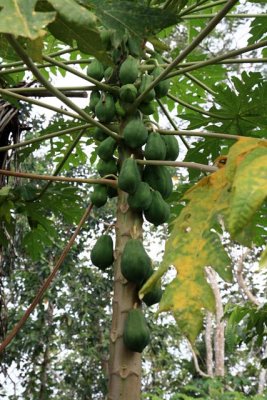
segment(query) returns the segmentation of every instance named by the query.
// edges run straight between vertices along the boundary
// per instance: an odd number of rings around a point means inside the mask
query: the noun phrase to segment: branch
[[[197,356],[190,342],[188,342],[190,348],[192,353],[194,364],[196,370],[200,376],[208,378],[211,377],[211,376],[207,374],[200,369],[198,361]]]
[[[63,167],[65,163],[78,143],[84,133],[85,129],[82,129],[80,132],[69,146],[69,147],[64,155],[63,159],[61,161],[56,168],[53,174],[53,176],[57,176]],[[48,189],[52,183],[51,179],[41,190],[41,191],[36,197],[34,200],[40,199]]]
[[[218,168],[214,166],[208,166],[208,165],[191,162],[168,161],[152,160],[144,160],[136,159],[136,162],[141,165],[160,165],[176,167],[187,168],[191,168],[201,170],[207,172],[215,172],[219,169]]]
[[[44,141],[55,137],[59,137],[63,135],[71,133],[81,129],[87,129],[93,126],[90,124],[84,124],[82,125],[70,128],[60,131],[40,136],[36,138],[35,138],[11,145],[5,146],[0,147],[0,152],[3,152],[9,150],[27,146],[33,144],[37,142]]]
[[[117,184],[115,180],[108,179],[104,178],[100,178],[96,179],[92,178],[75,178],[59,176],[44,175],[29,173],[20,172],[4,170],[5,169],[0,169],[0,175],[17,177],[31,179],[40,180],[44,180],[58,182],[74,182],[78,183],[99,184],[103,184],[116,188]]]
[[[43,295],[46,291],[55,277],[57,272],[68,254],[72,246],[84,223],[89,216],[93,206],[91,203],[86,210],[79,223],[68,243],[65,247],[54,267],[52,271],[39,290],[33,301],[17,324],[15,325],[11,331],[0,345],[0,354],[6,348],[19,332],[24,325],[28,319],[30,315],[34,310],[42,298]]]
[[[46,80],[35,65],[33,61],[29,58],[27,54],[17,40],[11,35],[7,34],[6,36],[9,42],[12,46],[16,52],[29,68],[38,81],[43,84],[44,87],[53,94],[66,105],[72,109],[86,121],[91,123],[101,129],[110,136],[117,140],[121,137],[116,133],[107,128],[106,126],[95,120],[91,117],[83,110],[70,100],[65,95]]]
[[[214,91],[203,82],[201,81],[197,78],[193,76],[193,75],[189,73],[185,73],[184,75],[189,79],[200,87],[202,88],[213,96],[217,93]]]
[[[225,16],[228,12],[239,0],[229,0],[225,6],[222,10],[218,12],[206,26],[188,46],[178,55],[160,75],[154,80],[152,82],[143,93],[139,96],[137,98],[133,104],[134,107],[140,104],[141,102],[149,92],[151,90],[162,80],[168,76],[169,72],[173,69],[191,53],[203,40],[218,24]]]
[[[178,132],[178,128],[177,126],[173,120],[171,116],[164,105],[159,98],[157,101],[162,111],[174,129]],[[183,143],[188,150],[190,149],[190,147],[186,140],[184,139],[182,135],[181,134],[181,139]]]
[[[195,63],[190,66],[190,65],[177,71],[174,71],[168,74],[166,78],[168,78],[182,74],[184,74],[187,72],[199,69],[207,66],[216,64],[223,60],[227,61],[227,58],[234,57],[253,50],[264,47],[267,45],[267,40],[263,40],[255,44],[250,45],[239,49],[228,52],[223,55],[218,56],[210,59],[206,61]],[[183,64],[181,64],[181,67],[183,67]],[[229,59],[228,62],[229,64]]]
[[[47,56],[43,56],[43,59],[50,62],[53,65],[55,65],[79,77],[94,84],[96,87],[100,89],[111,93],[118,94],[119,89],[116,87],[114,87],[99,81],[93,78],[89,77],[85,74],[78,71],[71,67],[69,67],[65,64],[59,61],[53,59]]]
[[[208,132],[185,130],[173,130],[175,131],[161,129],[157,129],[155,130],[161,134],[170,135],[178,135],[178,136],[182,135],[187,136],[206,137],[218,138],[225,139],[238,140],[246,136],[243,136],[227,134],[212,132]]]
[[[83,120],[84,122],[84,118],[78,115],[62,109],[40,101],[29,98],[30,97],[23,96],[19,94],[9,90],[0,88],[0,94],[13,97],[13,98],[32,104],[51,110],[57,113],[63,114],[75,119]]]
[[[235,14],[228,14],[224,17],[229,18],[248,18],[267,17],[267,14],[246,14],[239,13]],[[218,14],[199,14],[195,15],[187,15],[181,18],[184,20],[197,19],[201,18],[202,19],[209,18],[213,18]]]
[[[171,94],[167,94],[167,97],[171,98],[171,99],[187,108],[199,113],[206,115],[212,118],[225,120],[229,120],[234,119],[231,117],[223,117],[223,116],[212,113],[209,112],[192,105],[179,98],[176,97]]]
[[[239,286],[246,296],[250,302],[251,302],[257,306],[260,306],[261,303],[260,302],[251,292],[246,284],[246,283],[243,276],[244,262],[244,260],[249,253],[249,251],[248,249],[245,253],[240,256],[238,261],[237,263],[236,278]]]

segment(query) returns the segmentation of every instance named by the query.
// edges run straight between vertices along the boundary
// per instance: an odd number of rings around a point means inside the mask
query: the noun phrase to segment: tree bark
[[[205,336],[206,356],[206,358],[207,374],[212,377],[213,375],[213,354],[212,335],[212,314],[208,311],[206,314],[206,319]]]
[[[225,343],[224,336],[223,307],[220,291],[217,281],[216,273],[213,269],[209,267],[210,268],[206,268],[206,272],[215,297],[216,312],[215,314],[216,320],[216,324],[214,340],[215,360],[215,376],[224,376],[225,373],[224,368],[224,347]]]
[[[133,212],[129,207],[127,201],[127,194],[119,190],[117,210],[116,235],[116,241],[114,270],[114,288],[113,307],[112,324],[110,338],[109,380],[108,400],[139,400],[141,388],[141,354],[130,351],[124,346],[123,337],[124,324],[128,313],[136,303],[140,307],[140,302],[138,298],[138,291],[136,285],[127,281],[122,275],[120,266],[122,252],[127,241],[132,238],[138,238],[142,239],[142,218],[141,214]]]

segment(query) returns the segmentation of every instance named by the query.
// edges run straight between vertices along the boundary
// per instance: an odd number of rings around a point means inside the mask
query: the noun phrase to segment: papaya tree
[[[172,312],[180,331],[189,341],[194,352],[196,340],[202,330],[206,313],[217,311],[214,284],[215,273],[229,283],[233,278],[230,246],[236,244],[247,247],[258,247],[260,265],[266,265],[266,247],[267,144],[266,135],[267,83],[263,73],[267,41],[265,19],[261,0],[243,3],[236,0],[146,0],[129,1],[97,0],[32,0],[26,4],[23,0],[14,0],[9,3],[0,0],[1,63],[0,180],[1,251],[4,255],[19,231],[17,221],[24,221],[22,248],[36,263],[45,249],[56,245],[61,251],[60,257],[48,251],[54,262],[40,279],[40,288],[13,327],[7,332],[5,299],[1,298],[2,343],[0,351],[5,353],[20,336],[28,318],[49,291],[49,287],[64,262],[83,226],[105,208],[106,223],[91,247],[90,264],[105,276],[112,273],[113,284],[108,367],[108,387],[105,394],[108,399],[138,400],[141,392],[141,355],[153,335],[147,323],[144,312],[146,308],[159,303],[158,312]],[[168,235],[162,264],[156,269],[144,246],[144,226],[154,229],[168,223]],[[27,104],[52,111],[55,115],[46,128],[31,129],[27,121]],[[239,35],[244,19],[250,21],[248,42],[233,48],[231,38]],[[161,279],[174,265],[177,276],[162,290]],[[48,162],[35,171],[34,156],[43,151]],[[53,301],[51,297],[45,318],[48,325],[53,319]],[[188,176],[178,180],[175,172],[179,168],[188,169]],[[89,100],[85,107],[72,99],[88,95]],[[110,221],[109,204],[116,208],[114,223]],[[222,42],[227,45],[215,56],[211,48],[220,46]],[[95,176],[88,178],[87,163],[96,170]],[[83,81],[83,86],[69,85],[73,77]],[[71,228],[67,229],[58,223],[60,214]],[[61,87],[56,83],[60,73],[66,83]],[[61,104],[37,99],[55,97]],[[39,399],[52,394],[39,390]],[[84,185],[92,187],[89,197]],[[216,375],[223,376],[223,370],[219,368]],[[84,177],[77,177],[78,170]]]

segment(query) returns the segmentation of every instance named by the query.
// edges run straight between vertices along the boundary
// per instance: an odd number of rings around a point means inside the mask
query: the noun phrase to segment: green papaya
[[[177,139],[172,135],[162,135],[162,138],[166,146],[166,153],[165,160],[175,161],[177,158],[179,154],[179,147]]]
[[[109,67],[105,69],[104,73],[104,77],[105,81],[107,81],[108,82],[111,78],[113,76],[114,70],[112,67]]]
[[[118,194],[118,192],[117,187],[107,186],[107,194],[108,198],[112,198],[117,196]],[[116,178],[114,177],[109,177],[108,179],[112,180],[116,180]]]
[[[141,42],[139,38],[137,38],[129,37],[126,45],[127,45],[129,52],[129,54],[135,57],[139,57],[141,54]]]
[[[113,96],[107,93],[103,93],[95,108],[95,113],[100,122],[105,123],[111,122],[114,119],[116,110],[115,109],[115,105],[114,101]]]
[[[148,293],[145,294],[142,300],[147,306],[151,306],[155,304],[159,303],[162,297],[162,292],[160,279],[151,289]],[[148,279],[153,273],[153,269],[151,268],[149,275],[147,278]]]
[[[111,50],[112,45],[111,40],[112,35],[112,31],[104,29],[100,31],[100,37],[102,42],[105,49],[106,50]]]
[[[119,78],[122,84],[123,85],[135,82],[137,78],[139,73],[139,68],[138,70],[139,65],[139,61],[135,58],[130,55],[129,55],[123,63],[121,64],[119,72]]]
[[[108,136],[101,128],[97,127],[96,127],[93,134],[94,139],[101,142],[107,138]]]
[[[138,106],[138,109],[145,115],[150,115],[154,114],[155,110],[155,106],[154,102],[144,103],[146,102],[142,103]]]
[[[161,195],[158,191],[157,192],[156,190],[152,192],[152,201],[150,206],[148,209],[144,211],[144,215],[147,221],[157,226],[164,223],[168,221],[170,213],[170,208],[168,204],[164,201]]]
[[[156,97],[159,98],[166,96],[168,92],[170,85],[170,81],[169,79],[165,79],[161,81],[155,86],[155,89]],[[158,77],[164,70],[164,69],[158,66],[157,67],[156,66],[152,72],[152,75],[154,79]]]
[[[113,264],[114,260],[113,249],[113,241],[110,235],[103,235],[102,236],[98,238],[91,252],[91,260],[93,264],[102,270],[104,270]]]
[[[148,133],[147,129],[143,122],[139,119],[133,118],[135,119],[130,120],[123,130],[123,135],[125,142],[129,147],[134,149],[139,147],[141,146],[147,141]]]
[[[164,199],[167,198],[171,195],[173,188],[172,178],[166,166],[156,165],[147,165],[144,170],[143,175],[143,180],[149,184],[153,189],[159,191]]]
[[[144,349],[150,342],[150,332],[144,316],[141,309],[133,309],[129,311],[129,312],[125,321],[124,329],[123,334],[123,341],[125,346],[131,351],[141,353]]]
[[[166,155],[166,147],[165,143],[162,139],[161,135],[157,132],[151,132],[148,137],[144,152],[144,155],[147,160],[164,160]]]
[[[104,75],[104,67],[102,63],[96,59],[95,59],[88,65],[87,70],[87,76],[99,81],[100,81],[103,79]]]
[[[103,160],[106,161],[110,160],[113,156],[115,150],[117,146],[117,141],[110,136],[108,137],[102,141],[98,147],[97,152],[98,156]]]
[[[90,95],[89,110],[93,112],[95,112],[95,108],[97,103],[99,102],[100,98],[100,93],[97,91],[92,91]]]
[[[118,116],[123,118],[124,116],[125,118],[126,112],[126,111],[120,101],[121,100],[117,100],[115,104],[116,113]]]
[[[147,276],[151,267],[151,261],[148,255],[145,250],[141,241],[137,239],[131,239],[127,241],[127,242],[123,250],[121,260],[121,271],[124,278],[131,282],[135,283],[140,285],[144,280]]]
[[[107,200],[107,187],[104,185],[98,184],[100,185],[95,185],[94,190],[90,197],[92,204],[99,208],[106,204]]]
[[[141,83],[139,89],[139,94],[141,94],[149,87],[153,80],[153,76],[147,74],[143,74],[141,78]],[[156,90],[152,89],[144,96],[146,97],[142,100],[145,102],[149,102],[152,101],[155,97],[155,91]]]
[[[139,211],[146,210],[150,205],[152,201],[151,189],[149,185],[148,184],[144,182],[140,182],[137,187],[136,191],[132,194],[129,194],[128,198],[127,200],[130,207],[137,211]]]
[[[132,84],[126,84],[121,87],[119,91],[119,95],[121,100],[126,102],[131,103],[136,99],[137,95],[137,88]]]
[[[123,161],[120,173],[118,179],[118,187],[122,190],[128,193],[134,193],[136,190],[138,185],[141,181],[141,176],[135,159],[131,158],[128,158]]]
[[[117,167],[116,160],[117,159],[113,158],[111,160],[105,161],[101,159],[100,160],[97,165],[97,170],[101,177],[108,175],[116,175],[117,173]]]

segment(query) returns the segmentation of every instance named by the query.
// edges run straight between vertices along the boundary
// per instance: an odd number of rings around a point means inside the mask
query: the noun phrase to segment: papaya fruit
[[[117,159],[113,158],[111,160],[105,161],[101,159],[100,160],[97,165],[97,170],[101,177],[108,175],[116,175],[117,173],[117,167],[116,160]]]
[[[126,45],[129,51],[129,54],[134,57],[139,57],[141,54],[141,43],[139,38],[137,38],[129,37],[127,42]]]
[[[125,347],[131,351],[141,353],[144,349],[150,342],[150,332],[144,316],[141,309],[133,309],[129,311],[129,312],[125,321],[124,329],[123,334],[123,340]]]
[[[99,121],[103,123],[107,123],[112,121],[115,116],[115,111],[116,113],[115,106],[113,96],[107,93],[103,93],[101,96],[100,100],[98,102],[95,107],[95,113]]]
[[[177,139],[172,135],[162,135],[162,138],[165,144],[166,148],[166,153],[165,160],[175,161],[177,158],[179,154],[179,147]]]
[[[120,100],[117,100],[115,104],[115,107],[116,113],[118,116],[123,118],[124,116],[125,118],[126,112],[126,111],[122,104],[121,104]]]
[[[135,82],[137,78],[139,73],[139,68],[138,70],[139,65],[139,61],[135,58],[130,55],[129,55],[121,65],[120,67],[119,74],[119,78],[122,84],[123,85]]]
[[[170,85],[170,81],[169,79],[165,79],[161,81],[155,86],[155,93],[157,98],[160,98],[166,96],[168,92]],[[164,69],[158,66],[154,68],[151,75],[152,75],[154,79],[158,77],[164,70]]]
[[[166,166],[151,165],[147,165],[144,170],[143,175],[143,180],[149,184],[154,190],[157,190],[161,194],[164,199],[169,197],[171,195],[173,188],[172,178]]]
[[[114,70],[112,67],[107,67],[104,72],[104,77],[105,81],[107,81],[108,82],[111,78],[113,76]]]
[[[159,303],[162,297],[162,292],[160,279],[151,289],[148,293],[146,293],[142,299],[142,300],[147,306],[151,306],[155,304]],[[148,279],[153,273],[153,269],[151,268],[149,275],[147,278]]]
[[[148,133],[147,129],[143,122],[139,119],[133,118],[135,119],[130,120],[123,130],[123,135],[125,143],[131,148],[133,149],[137,148],[141,146],[147,141]]]
[[[108,137],[102,141],[98,147],[97,152],[98,156],[103,160],[106,161],[110,160],[113,156],[115,150],[117,146],[117,141],[110,136]]]
[[[142,101],[138,107],[139,110],[145,115],[150,115],[154,114],[155,110],[155,106],[154,102],[145,103],[145,102],[143,103]]]
[[[94,190],[90,197],[92,204],[99,208],[106,204],[107,200],[107,187],[104,185],[98,184],[100,185],[95,185]]]
[[[99,102],[100,98],[100,93],[97,91],[92,91],[90,95],[89,110],[93,112],[95,112],[95,108],[97,103]]]
[[[119,93],[120,99],[125,102],[132,103],[136,99],[137,95],[137,88],[132,84],[127,84],[120,87]]]
[[[161,285],[159,284],[157,284],[152,287],[152,288],[143,298],[142,300],[148,307],[153,305],[159,303],[162,297],[162,292]]]
[[[111,50],[112,45],[111,41],[112,35],[112,31],[104,29],[100,31],[100,37],[103,44],[103,46],[105,49],[106,50]]]
[[[168,221],[170,213],[170,208],[168,204],[164,201],[161,195],[158,191],[157,192],[156,190],[152,192],[152,201],[149,208],[148,209],[144,211],[144,215],[147,221],[157,226],[164,223]]]
[[[139,94],[142,94],[150,85],[153,80],[153,76],[147,74],[143,74],[141,78],[141,83],[139,89]],[[145,102],[149,102],[152,101],[155,97],[155,91],[156,90],[152,89],[144,96],[146,97],[142,100]]]
[[[96,140],[101,142],[107,138],[108,138],[108,136],[101,128],[97,127],[94,130],[93,136],[95,140]]]
[[[162,139],[161,135],[157,132],[151,132],[148,137],[147,143],[146,143],[144,151],[144,155],[147,160],[165,160],[166,152],[166,147],[165,143]]]
[[[113,264],[114,260],[113,249],[113,241],[110,235],[103,235],[102,236],[98,238],[95,244],[92,249],[91,254],[91,260],[93,264],[102,270],[104,270]]]
[[[150,205],[152,201],[152,198],[150,186],[146,183],[144,182],[140,182],[137,187],[135,192],[133,194],[129,194],[128,198],[127,200],[130,207],[135,210],[138,211],[146,210]]]
[[[148,255],[145,250],[141,241],[137,239],[131,239],[127,241],[127,242],[123,250],[121,260],[121,272],[125,279],[136,284],[140,285],[144,280],[147,276],[151,267],[151,261]]]
[[[123,161],[120,173],[118,179],[118,187],[122,190],[128,193],[134,193],[136,190],[138,185],[141,181],[141,176],[135,159],[131,158],[128,158]]]
[[[88,65],[87,70],[87,76],[99,81],[100,81],[103,79],[104,75],[104,67],[102,63],[96,59],[95,59]]]

